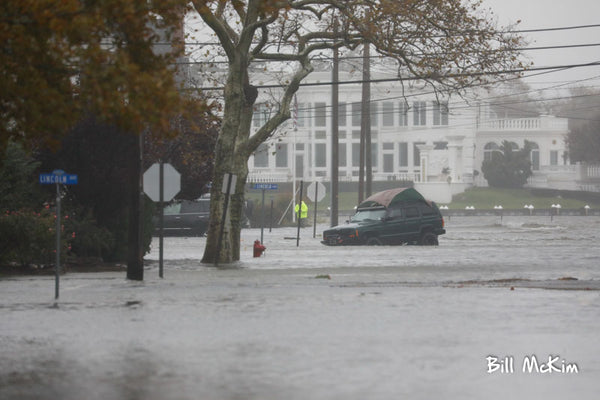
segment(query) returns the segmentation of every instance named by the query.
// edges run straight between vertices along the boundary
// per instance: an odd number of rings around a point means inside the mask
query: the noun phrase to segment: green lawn
[[[535,208],[550,208],[552,204],[560,204],[562,208],[569,208],[576,209],[583,208],[586,204],[593,208],[600,208],[600,201],[593,202],[567,198],[534,195],[527,189],[472,188],[463,193],[454,196],[452,203],[446,205],[451,209],[463,209],[467,206],[473,206],[477,209],[492,209],[499,204],[505,209],[518,209],[522,208],[526,205],[532,204]],[[357,203],[359,195],[355,192],[345,192],[339,194],[339,211],[346,211],[352,210]],[[275,198],[276,203],[287,203],[291,194],[279,193],[274,193],[265,197],[265,203],[268,208],[271,196]],[[325,197],[318,205],[318,210],[326,210],[330,203],[330,195],[328,192]],[[261,201],[260,193],[249,193],[247,197],[253,199],[258,207]],[[309,207],[312,211],[313,204],[309,202]]]

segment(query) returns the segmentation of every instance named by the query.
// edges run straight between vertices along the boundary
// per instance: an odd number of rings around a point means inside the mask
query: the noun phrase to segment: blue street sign
[[[256,183],[253,185],[253,189],[266,190],[277,190],[278,188],[278,184],[270,183]]]
[[[51,173],[47,174],[39,174],[39,184],[58,184],[71,185],[78,184],[78,175],[74,174],[67,174],[61,170],[55,170]]]

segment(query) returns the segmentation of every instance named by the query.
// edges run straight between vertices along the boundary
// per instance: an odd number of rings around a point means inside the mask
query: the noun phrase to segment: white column
[[[462,174],[462,160],[459,160],[459,155],[462,155],[463,141],[465,137],[464,135],[456,135],[454,136],[448,136],[448,160],[450,172],[451,182],[456,182],[462,180],[458,178],[460,178]]]

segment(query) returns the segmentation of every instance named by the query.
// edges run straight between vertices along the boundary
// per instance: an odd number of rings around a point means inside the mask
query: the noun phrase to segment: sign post
[[[56,233],[56,248],[55,271],[55,299],[59,299],[60,261],[61,233],[61,201],[60,186],[61,184],[68,185],[73,185],[78,183],[78,176],[73,174],[67,174],[62,170],[55,170],[49,174],[39,174],[39,184],[56,184],[56,223],[55,227]]]
[[[316,227],[317,215],[318,203],[325,197],[326,191],[326,187],[320,182],[313,182],[308,186],[307,191],[307,196],[310,200],[314,202],[314,211],[313,234],[313,238],[317,237],[316,236]]]
[[[296,243],[297,247],[299,247],[300,234],[301,222],[302,204],[303,180],[301,180],[300,183],[299,197],[298,208],[298,216],[297,214],[298,221],[297,230]],[[295,209],[294,212],[295,214]]]
[[[270,183],[256,183],[253,185],[253,189],[258,189],[262,190],[261,216],[261,236],[260,240],[261,244],[263,243],[264,223],[265,212],[264,208],[265,196],[265,190],[278,190],[278,184]],[[272,205],[273,201],[271,199],[271,220],[272,218]]]
[[[171,164],[161,161],[152,165],[143,175],[143,183],[144,191],[148,196],[152,200],[159,203],[160,214],[159,215],[159,277],[163,279],[163,260],[164,252],[163,247],[164,231],[164,202],[172,200],[175,195],[180,191],[180,174]]]

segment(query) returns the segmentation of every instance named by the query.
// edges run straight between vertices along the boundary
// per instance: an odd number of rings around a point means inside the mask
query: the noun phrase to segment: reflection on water
[[[242,231],[242,247],[240,267],[251,269],[312,269],[361,274],[351,269],[368,268],[367,274],[374,273],[373,268],[388,269],[396,273],[402,272],[407,280],[426,281],[463,280],[476,279],[478,275],[488,279],[506,278],[547,279],[557,279],[568,275],[584,279],[599,279],[595,261],[600,258],[600,217],[554,217],[552,221],[547,217],[489,217],[453,217],[446,220],[447,234],[440,236],[440,247],[402,246],[362,247],[331,247],[320,245],[320,237],[312,238],[313,229],[309,227],[302,229],[300,247],[296,247],[296,241],[284,238],[296,235],[295,228],[274,229],[270,234],[266,229],[264,234],[267,250],[264,257],[252,258],[252,244],[260,235],[260,229],[246,229]],[[165,257],[172,269],[183,268],[199,269],[205,238],[166,238],[165,243]],[[158,257],[158,248],[154,246],[146,258],[148,267],[154,268]],[[323,224],[316,232],[321,232],[327,227]]]

